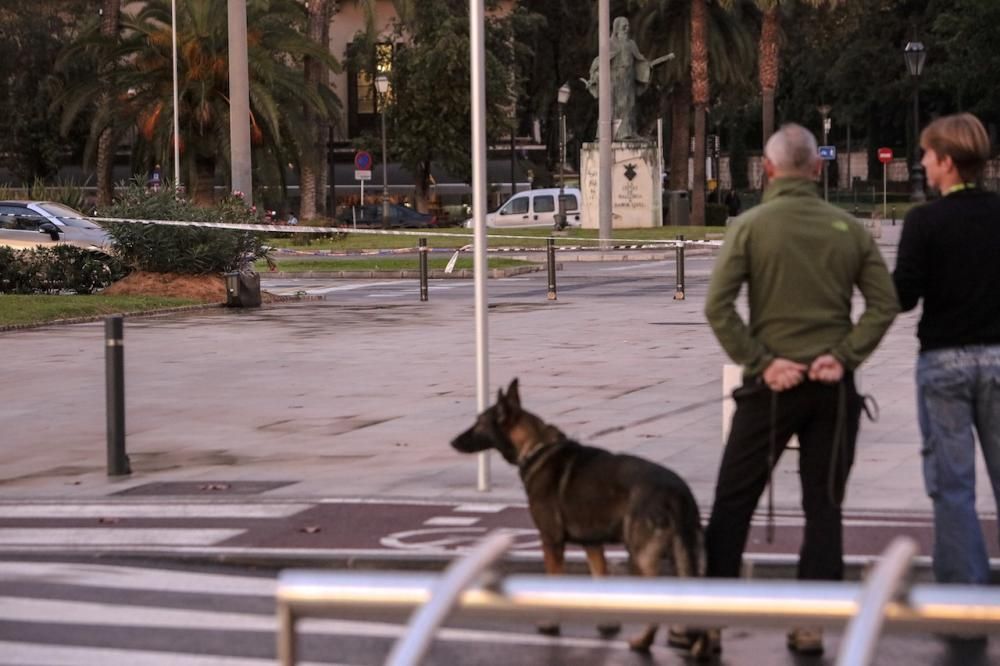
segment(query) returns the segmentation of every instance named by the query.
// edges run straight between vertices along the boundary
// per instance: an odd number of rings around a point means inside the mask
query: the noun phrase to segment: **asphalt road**
[[[0,562],[0,663],[12,665],[191,666],[262,666],[275,663],[276,618],[273,574],[228,567],[205,567],[107,562],[46,562],[34,558]],[[639,628],[627,625],[616,639],[600,640],[594,628],[580,624],[564,624],[559,639],[541,636],[523,622],[464,622],[459,616],[438,632],[426,665],[522,664],[527,666],[687,664],[691,661],[664,645],[662,632],[649,657],[631,653],[623,640]],[[399,618],[369,613],[363,617],[302,620],[299,625],[300,664],[380,665],[403,630]],[[881,638],[874,665],[979,666],[1000,661],[1000,643],[980,650],[957,650],[931,635],[893,634]],[[832,664],[840,635],[828,631],[825,657],[795,657],[784,648],[783,631],[732,627],[724,629],[722,664],[782,666]]]

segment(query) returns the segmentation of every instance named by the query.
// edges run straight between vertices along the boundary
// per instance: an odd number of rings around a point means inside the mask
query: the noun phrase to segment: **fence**
[[[864,583],[787,581],[554,577],[523,575],[502,577],[491,568],[511,543],[509,534],[493,533],[464,558],[455,561],[443,575],[393,572],[332,572],[293,570],[280,573],[277,592],[279,626],[278,647],[280,665],[289,666],[296,664],[296,621],[302,617],[361,616],[372,611],[402,615],[417,610],[386,664],[409,666],[420,664],[437,630],[453,609],[467,618],[514,620],[520,623],[553,619],[603,621],[611,617],[624,622],[680,623],[690,626],[773,626],[816,625],[847,628],[837,660],[838,666],[864,666],[870,662],[883,626],[899,631],[970,632],[983,633],[1000,630],[1000,589],[982,586],[907,584],[916,544],[905,536],[893,541]]]

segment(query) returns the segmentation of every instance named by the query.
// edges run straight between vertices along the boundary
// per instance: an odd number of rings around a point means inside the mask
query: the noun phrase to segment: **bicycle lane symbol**
[[[381,538],[380,543],[383,547],[392,549],[436,553],[466,553],[490,530],[485,527],[431,527],[395,532]],[[535,529],[511,528],[503,531],[516,535],[510,550],[539,550],[542,546]]]

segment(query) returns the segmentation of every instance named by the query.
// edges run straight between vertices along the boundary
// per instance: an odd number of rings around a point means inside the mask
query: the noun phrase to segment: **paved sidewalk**
[[[472,422],[476,410],[473,303],[442,298],[421,305],[412,301],[350,306],[333,300],[278,305],[252,311],[204,311],[126,320],[127,445],[134,474],[112,479],[105,474],[104,346],[101,322],[0,333],[5,380],[0,385],[0,501],[96,499],[155,482],[293,482],[259,494],[257,498],[392,497],[518,501],[524,498],[514,470],[494,455],[490,493],[476,491],[476,458],[454,454],[447,442]],[[564,291],[556,303],[521,298],[496,301],[489,318],[492,387],[519,376],[526,405],[573,436],[590,443],[643,455],[674,468],[690,482],[703,509],[710,503],[721,450],[721,367],[726,360],[702,316],[705,276],[689,275],[688,300],[670,301],[671,289],[630,299],[592,299]],[[882,411],[879,423],[864,423],[847,502],[848,509],[924,512],[930,508],[922,484],[912,376],[916,314],[901,316],[862,373],[862,388],[876,396]],[[794,455],[787,455],[776,477],[777,505],[794,510],[800,500]],[[879,244],[891,253],[900,227],[886,227]],[[982,510],[995,508],[986,492],[978,499]]]

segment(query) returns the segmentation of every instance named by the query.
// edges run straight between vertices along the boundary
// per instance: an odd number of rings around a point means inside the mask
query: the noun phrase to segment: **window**
[[[377,43],[375,47],[374,61],[375,65],[375,74],[360,67],[358,63],[367,62],[367,58],[357,57],[349,60],[348,85],[348,132],[353,137],[366,131],[376,131],[378,116],[381,106],[374,79],[379,75],[387,75],[391,79],[394,47],[393,43]],[[386,95],[386,99],[391,99],[392,91],[391,86]],[[347,48],[350,53],[352,45]]]
[[[542,195],[534,197],[534,213],[546,213],[555,211],[555,198],[551,195]]]
[[[526,197],[519,197],[512,200],[498,212],[502,215],[506,215],[527,214],[529,206],[529,199]]]

